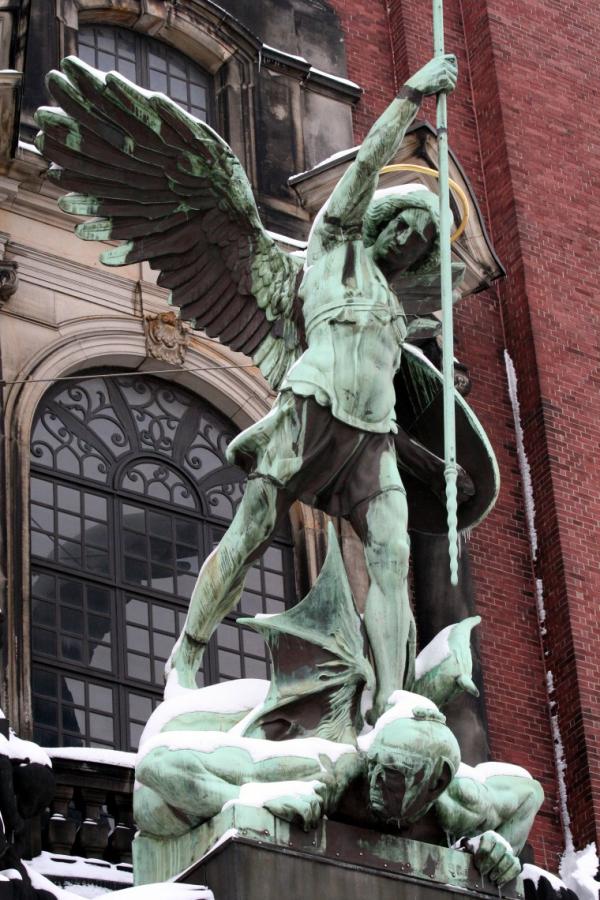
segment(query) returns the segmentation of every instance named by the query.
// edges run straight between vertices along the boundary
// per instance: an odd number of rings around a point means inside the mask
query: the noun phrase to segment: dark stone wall
[[[264,0],[252,2],[248,0],[223,0],[220,4],[265,43],[291,54],[304,57],[311,64],[332,74],[346,77],[345,43],[338,16],[329,3],[319,0]]]

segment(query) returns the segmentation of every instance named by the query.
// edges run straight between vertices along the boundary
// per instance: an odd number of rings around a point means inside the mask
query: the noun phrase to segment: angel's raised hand
[[[442,92],[451,92],[456,86],[458,71],[456,57],[451,53],[431,60],[409,79],[407,86],[420,92],[425,95],[436,94]]]

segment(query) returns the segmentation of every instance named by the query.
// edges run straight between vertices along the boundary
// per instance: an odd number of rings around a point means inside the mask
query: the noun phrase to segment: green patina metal
[[[199,575],[183,631],[170,658],[167,694],[157,734],[144,736],[136,770],[135,814],[142,833],[136,841],[136,878],[140,883],[171,877],[224,837],[224,825],[285,842],[297,824],[310,831],[351,792],[363,792],[366,813],[393,831],[421,817],[435,804],[447,830],[457,835],[478,815],[481,825],[519,842],[536,813],[535,782],[485,782],[485,790],[469,789],[469,777],[455,778],[460,759],[457,743],[438,708],[460,690],[473,691],[469,637],[474,618],[455,626],[448,637],[448,655],[415,682],[416,633],[408,596],[409,512],[413,528],[438,531],[439,475],[446,468],[450,535],[481,520],[493,505],[498,485],[495,457],[472,411],[450,386],[452,289],[461,281],[462,267],[449,265],[449,210],[444,194],[447,173],[440,155],[441,204],[424,191],[376,194],[379,171],[395,156],[425,94],[438,94],[440,111],[456,81],[455,59],[443,54],[436,25],[438,55],[411,78],[375,124],[313,225],[304,260],[284,253],[263,228],[249,182],[236,156],[217,134],[163,95],[142,91],[117,73],[99,73],[71,56],[47,80],[58,106],[39,110],[37,147],[55,163],[47,176],[70,193],[58,202],[67,213],[98,217],[75,228],[82,239],[121,241],[99,257],[108,266],[148,261],[184,318],[233,349],[251,356],[278,395],[273,411],[232,441],[227,456],[251,476],[234,520]],[[206,644],[221,620],[237,605],[249,567],[262,553],[279,521],[296,498],[349,520],[361,539],[370,582],[363,624],[357,615],[334,529],[330,527],[328,558],[313,589],[297,608],[279,616],[245,621],[266,637],[275,670],[266,699],[223,714],[192,689]],[[441,376],[405,341],[426,326],[413,317],[435,311],[444,306],[444,420],[440,416]],[[487,835],[474,858],[499,883],[513,873],[515,861],[501,841]],[[360,703],[365,684],[373,688],[372,735],[357,736],[362,724]],[[452,419],[456,413],[458,450],[472,471],[457,468]],[[456,471],[470,487],[456,510]],[[416,869],[425,867],[422,849],[405,850]],[[381,838],[382,847],[392,844],[400,855],[398,839]],[[439,443],[446,434],[445,464]]]
[[[465,692],[476,697],[480,694],[472,679],[472,657],[470,643],[472,629],[481,622],[481,616],[473,616],[449,627],[447,640],[448,646],[448,655],[440,662],[427,671],[416,680],[412,690],[431,699],[440,708],[444,708],[458,693]]]
[[[343,743],[354,743],[362,723],[360,719],[360,695],[364,686],[374,687],[374,673],[364,654],[364,638],[334,528],[330,523],[328,530],[328,551],[325,563],[314,587],[298,605],[282,614],[265,617],[237,619],[239,623],[252,627],[263,636],[269,647],[273,660],[270,689],[263,705],[245,725],[243,734],[253,737],[269,736],[269,722],[276,718],[280,724],[283,716],[287,716],[286,736],[316,736]],[[323,701],[322,712],[312,727],[302,717],[301,709],[314,706],[315,694]],[[282,648],[279,639],[286,639]]]
[[[82,239],[123,241],[100,256],[106,265],[122,265],[145,260],[160,271],[158,282],[168,288],[184,316],[234,348],[251,354],[281,398],[275,412],[231,447],[231,459],[263,477],[263,486],[247,490],[235,522],[202,575],[192,597],[186,627],[169,664],[182,685],[193,687],[190,663],[199,666],[204,646],[217,624],[237,604],[247,568],[271,534],[284,506],[304,495],[306,415],[310,400],[328,410],[331,431],[340,449],[332,481],[341,476],[343,453],[339,422],[356,430],[358,439],[394,433],[397,415],[394,375],[400,365],[408,325],[402,301],[416,291],[439,307],[440,224],[435,198],[425,191],[375,197],[379,170],[395,155],[424,95],[452,90],[457,76],[453,56],[433,60],[412,77],[372,129],[312,229],[305,261],[282,252],[263,228],[247,178],[237,158],[217,134],[162,95],[143,92],[116,73],[103,74],[70,57],[48,79],[48,87],[62,108],[40,109],[38,147],[57,164],[48,175],[59,184],[77,191],[59,201],[65,210],[99,218],[76,226]],[[415,637],[407,590],[407,511],[393,449],[378,458],[382,476],[353,499],[359,520],[371,583],[364,618],[376,675],[373,719],[382,712],[392,691],[411,683]],[[329,511],[323,485],[311,502]],[[287,415],[292,397],[305,406],[295,417]],[[362,454],[357,454],[355,483],[360,485]],[[391,528],[400,534],[397,541],[388,541]],[[279,427],[287,414],[285,435]]]

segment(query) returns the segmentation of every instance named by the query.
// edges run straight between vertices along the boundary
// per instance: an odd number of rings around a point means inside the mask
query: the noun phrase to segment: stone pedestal
[[[180,839],[162,840],[139,836],[134,841],[133,853],[136,885],[174,878],[177,882],[208,885],[218,900],[304,900],[308,897],[318,897],[324,900],[346,900],[350,897],[372,900],[443,900],[451,894],[498,898],[498,888],[478,873],[468,854],[438,846],[326,820],[316,830],[306,833],[275,818],[262,809],[234,806]],[[502,888],[501,896],[510,900],[523,900],[523,890],[519,879]]]

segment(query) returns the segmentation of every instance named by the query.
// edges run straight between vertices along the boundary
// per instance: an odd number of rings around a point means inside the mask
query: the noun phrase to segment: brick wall
[[[543,783],[547,798],[532,835],[539,864],[552,866],[564,844],[557,811],[557,785],[545,681],[546,668],[553,674],[557,715],[565,749],[566,781],[572,830],[577,848],[597,839],[600,820],[599,619],[596,609],[600,578],[597,522],[600,511],[596,456],[600,442],[597,269],[600,210],[598,144],[595,122],[600,82],[596,60],[600,18],[593,4],[510,0],[446,0],[446,44],[459,58],[460,83],[450,102],[451,143],[475,189],[493,241],[508,274],[496,290],[470,298],[456,316],[457,355],[470,366],[475,385],[470,400],[488,432],[501,465],[502,489],[496,509],[473,536],[470,546],[482,625],[482,649],[492,757],[527,766]],[[345,30],[349,75],[366,90],[354,117],[357,142],[405,78],[431,56],[431,4],[415,0],[332,0]],[[534,562],[529,548],[514,429],[503,360],[506,346],[516,367],[526,449],[532,472],[539,551]],[[535,603],[535,577],[543,579],[547,632],[542,653]],[[427,100],[422,114],[434,122],[434,104]]]

